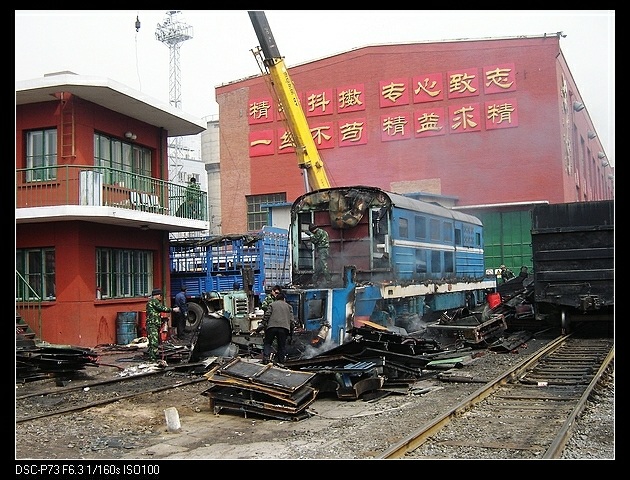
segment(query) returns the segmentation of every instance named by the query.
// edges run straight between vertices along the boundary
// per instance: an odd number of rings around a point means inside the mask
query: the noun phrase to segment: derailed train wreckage
[[[354,186],[318,190],[302,195],[292,205],[288,247],[290,251],[292,283],[283,285],[286,298],[293,310],[297,325],[291,340],[290,356],[311,357],[352,340],[352,330],[363,325],[375,325],[403,335],[426,330],[427,323],[447,319],[464,308],[471,311],[485,303],[486,293],[495,289],[495,279],[486,277],[483,254],[483,232],[481,223],[476,217],[372,187]],[[248,305],[244,292],[228,291],[224,292],[203,292],[189,315],[202,316],[202,321],[196,321],[201,332],[200,339],[213,338],[208,350],[222,346],[214,344],[221,339],[238,344],[241,349],[255,349],[262,344],[262,336],[249,334],[261,316],[253,305]],[[330,240],[329,269],[332,279],[325,284],[315,284],[313,250],[304,232],[312,222],[328,232]]]
[[[353,186],[323,189],[307,193],[296,199],[291,208],[291,223],[289,231],[291,253],[292,287],[285,291],[287,299],[294,307],[296,317],[305,330],[315,332],[334,346],[343,344],[350,330],[368,321],[404,333],[424,330],[427,321],[437,321],[442,313],[465,307],[472,308],[485,302],[485,293],[495,287],[495,280],[486,278],[483,253],[483,232],[481,223],[476,217],[373,187]],[[320,287],[315,284],[313,250],[304,232],[312,222],[327,231],[330,241],[328,268],[332,276],[331,283]]]
[[[294,144],[299,167],[303,170],[307,192],[293,201],[288,236],[288,255],[278,255],[291,261],[290,280],[282,283],[287,301],[292,305],[298,327],[292,337],[292,351],[303,356],[312,356],[326,349],[338,346],[351,339],[351,330],[367,321],[406,333],[423,329],[427,320],[438,320],[441,313],[464,307],[471,309],[485,302],[485,294],[496,287],[496,279],[485,276],[482,222],[476,217],[435,204],[368,186],[331,187],[323,161],[315,144],[295,86],[277,46],[264,12],[250,10],[249,15],[261,47],[253,51],[274,98],[284,113],[284,118]],[[261,343],[261,339],[249,335],[250,320],[257,321],[252,300],[239,308],[237,294],[228,292],[204,292],[200,298],[203,314],[220,320],[220,309],[232,323],[233,340],[241,346],[251,347]],[[330,242],[328,266],[333,278],[326,284],[315,284],[314,250],[306,233],[310,224],[315,224],[327,232]],[[177,285],[172,283],[172,290],[177,292]],[[266,283],[267,291],[274,284]],[[235,267],[242,255],[234,260]]]
[[[336,370],[337,387],[340,379],[355,392],[383,381],[384,351],[402,356],[391,361],[400,365],[388,378],[400,378],[403,371],[411,378],[431,361],[429,355],[443,353],[437,343],[419,338],[426,330],[427,322],[448,321],[457,342],[466,343],[463,332],[471,331],[467,341],[482,342],[506,327],[501,314],[482,319],[468,314],[470,322],[456,325],[454,312],[471,311],[485,303],[486,293],[496,288],[496,278],[486,277],[483,246],[483,226],[477,217],[399,194],[368,186],[331,187],[321,158],[315,144],[297,93],[263,12],[248,12],[261,46],[254,54],[284,116],[295,147],[299,167],[303,170],[307,193],[293,201],[288,236],[288,257],[291,262],[291,281],[282,284],[286,299],[292,307],[297,324],[289,343],[289,362],[315,358],[338,349],[357,349],[349,359],[343,352],[333,367],[327,363],[326,368]],[[248,334],[258,319],[255,304],[245,302],[246,308],[237,307],[238,292],[206,292],[200,298],[202,318],[197,327],[200,341],[209,337],[203,329],[220,331],[220,339],[230,337],[242,352],[254,354],[261,349],[262,336]],[[315,262],[314,251],[306,232],[311,223],[328,232],[330,243],[328,263],[331,279],[324,284],[315,281]],[[349,380],[351,371],[360,377],[367,374],[363,388],[357,388],[355,381]],[[213,353],[198,344],[194,350],[198,355]],[[370,338],[375,331],[379,339]]]

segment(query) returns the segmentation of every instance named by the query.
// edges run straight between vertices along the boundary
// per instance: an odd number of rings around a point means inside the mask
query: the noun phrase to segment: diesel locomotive
[[[448,310],[465,307],[472,308],[485,302],[486,293],[496,288],[495,278],[486,276],[483,245],[483,224],[476,217],[438,205],[368,186],[350,186],[321,189],[303,194],[294,201],[291,208],[291,222],[289,230],[292,285],[284,291],[301,326],[335,345],[342,343],[347,332],[355,326],[369,322],[393,329],[401,328],[408,332],[418,330],[422,324]],[[319,285],[314,279],[314,251],[305,232],[310,224],[314,224],[328,232],[330,244],[328,264],[331,280]]]

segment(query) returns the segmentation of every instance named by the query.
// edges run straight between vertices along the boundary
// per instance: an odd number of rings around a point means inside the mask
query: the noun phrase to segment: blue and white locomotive
[[[292,269],[292,286],[286,290],[287,298],[304,329],[318,334],[314,340],[330,340],[333,346],[341,344],[350,328],[369,322],[395,329],[401,328],[410,333],[419,329],[420,322],[437,318],[441,312],[464,307],[471,308],[485,301],[485,293],[496,287],[495,279],[486,277],[483,244],[483,224],[476,217],[437,205],[368,186],[353,186],[322,189],[303,194],[294,201],[291,208],[290,241]],[[314,253],[306,234],[309,224],[315,224],[327,232],[330,240],[330,255],[327,264],[333,279],[326,284],[314,284]]]

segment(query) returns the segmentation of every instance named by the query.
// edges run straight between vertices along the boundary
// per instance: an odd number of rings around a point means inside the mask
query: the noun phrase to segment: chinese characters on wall
[[[516,91],[515,70],[513,63],[483,67],[480,74],[478,67],[443,73],[437,72],[410,77],[395,78],[378,81],[379,108],[384,112],[379,116],[380,128],[380,141],[385,142],[442,135],[466,133],[518,127],[518,107],[516,98],[506,98],[504,94],[493,101],[492,95]],[[307,117],[312,135],[318,149],[322,149],[367,144],[366,91],[364,83],[304,92],[299,99]],[[281,127],[249,132],[250,157],[295,152],[290,132],[285,127]],[[269,123],[282,119],[282,113],[270,97],[250,99],[248,112],[250,125]],[[333,121],[325,120],[335,112],[339,116]],[[444,104],[448,98],[450,105]]]

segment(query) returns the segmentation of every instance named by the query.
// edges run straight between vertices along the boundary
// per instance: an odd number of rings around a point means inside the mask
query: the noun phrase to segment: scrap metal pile
[[[51,376],[57,377],[68,375],[91,365],[97,365],[98,355],[93,349],[79,347],[44,344],[39,344],[34,341],[16,333],[16,379],[23,381],[34,380]]]
[[[485,312],[471,312],[465,308],[460,309],[451,317],[444,313],[441,316],[439,322],[427,326],[427,333],[431,335],[455,339],[469,345],[485,344],[497,338],[507,329],[507,325],[504,315],[500,313],[496,313],[491,309]]]
[[[390,392],[401,387],[405,390],[429,371],[460,366],[465,359],[470,348],[463,347],[457,350],[449,351],[442,348],[439,342],[433,339],[424,339],[392,332],[381,326],[371,324],[366,326],[357,327],[351,330],[352,340],[312,358],[291,360],[284,364],[289,368],[318,373],[312,383],[321,392],[333,392],[341,399],[355,400],[370,392],[374,396],[376,391]]]
[[[209,397],[215,414],[223,410],[258,414],[266,417],[277,418],[283,420],[300,420],[309,416],[307,409],[315,400],[318,390],[311,385],[316,373],[301,372],[278,367],[271,364],[263,364],[245,361],[237,357],[224,366],[218,366],[206,374],[212,386],[201,394]]]
[[[445,330],[438,328],[433,332],[449,338],[454,334],[463,341],[450,343],[456,346],[451,350],[442,348],[440,342],[434,338],[421,338],[410,334],[393,332],[382,326],[368,322],[349,331],[351,339],[345,343],[310,358],[291,358],[282,367],[269,364],[265,365],[237,357],[226,365],[216,367],[206,375],[212,386],[202,394],[210,398],[215,414],[223,410],[257,414],[273,418],[297,420],[309,417],[308,407],[319,394],[331,393],[341,400],[350,400],[376,398],[395,392],[407,393],[412,384],[437,370],[441,371],[462,366],[472,359],[471,350],[478,344],[487,345],[487,341],[501,335],[506,328],[503,315],[491,313],[487,319],[481,319],[481,314],[469,315],[466,309],[466,315],[461,319],[461,312],[443,319],[440,325],[450,327]]]
[[[425,367],[443,352],[437,341],[426,340],[391,332],[383,327],[362,326],[353,329],[349,332],[352,336],[352,340],[312,358],[286,361],[285,366],[304,371],[316,372],[318,376],[315,384],[321,392],[334,391],[338,397],[344,399],[355,399],[365,392],[380,388],[385,385],[403,384],[408,385],[421,376]]]

